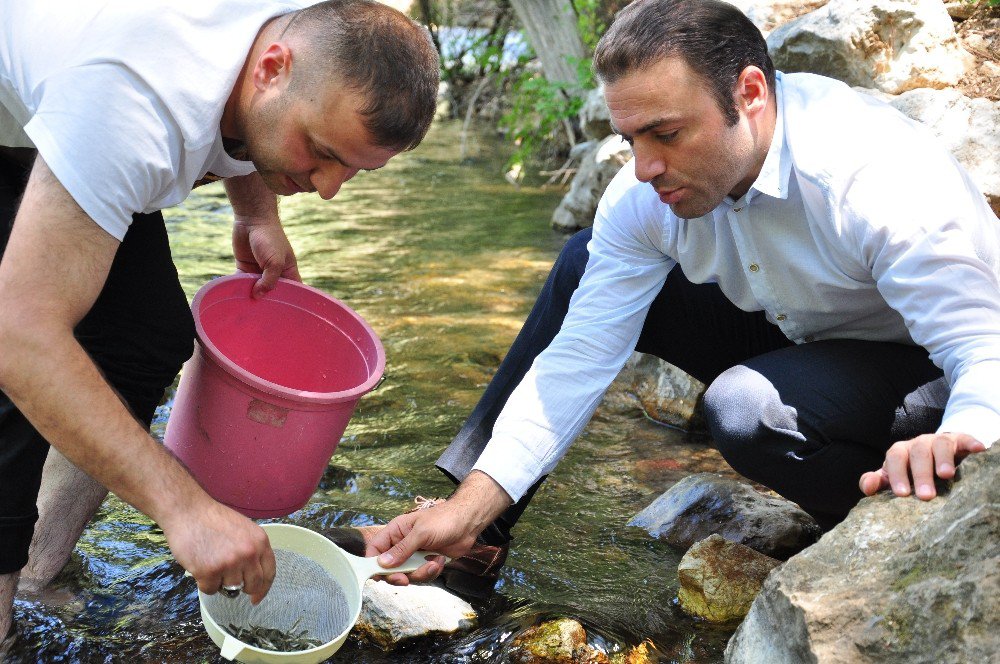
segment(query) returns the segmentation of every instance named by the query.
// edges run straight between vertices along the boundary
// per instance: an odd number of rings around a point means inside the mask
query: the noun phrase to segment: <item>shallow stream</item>
[[[376,173],[361,173],[330,203],[310,195],[282,200],[282,212],[305,281],[349,303],[370,322],[385,344],[388,360],[386,382],[361,402],[319,488],[306,508],[282,520],[311,528],[382,523],[411,507],[415,496],[448,495],[452,485],[432,464],[469,413],[519,328],[565,238],[547,226],[560,193],[533,186],[512,187],[501,176],[506,147],[486,132],[473,138],[467,160],[458,162],[459,127],[441,122],[415,152],[404,154]],[[360,663],[505,662],[505,649],[519,630],[550,617],[573,617],[583,623],[593,645],[614,654],[650,638],[663,662],[720,662],[729,631],[687,619],[675,606],[677,553],[625,522],[671,484],[690,472],[719,469],[721,463],[704,439],[651,423],[624,388],[615,386],[580,440],[540,491],[515,531],[516,540],[495,597],[476,604],[481,622],[472,633],[428,640],[388,653],[352,638],[331,661]],[[218,651],[201,628],[195,584],[172,559],[161,531],[144,516],[112,496],[88,528],[68,565],[45,598],[16,601],[20,638],[9,658],[16,662],[219,662]],[[230,212],[220,186],[197,190],[183,207],[166,212],[173,250],[188,298],[209,278],[233,272],[229,242]],[[161,437],[171,405],[172,390],[158,412],[153,432]]]

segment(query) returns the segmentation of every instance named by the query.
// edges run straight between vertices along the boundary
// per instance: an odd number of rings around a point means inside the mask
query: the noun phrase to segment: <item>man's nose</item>
[[[342,185],[356,175],[359,169],[354,168],[348,168],[342,165],[336,164],[327,164],[314,170],[310,178],[313,186],[319,195],[325,200],[330,200],[338,193]]]
[[[648,183],[666,171],[666,165],[664,159],[656,153],[634,147],[633,149],[635,164],[635,173],[637,180]]]

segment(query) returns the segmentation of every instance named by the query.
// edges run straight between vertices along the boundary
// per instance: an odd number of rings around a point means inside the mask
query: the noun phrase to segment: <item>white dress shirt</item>
[[[930,133],[889,106],[830,79],[809,74],[778,74],[776,129],[762,170],[749,192],[737,201],[727,198],[709,214],[695,219],[677,218],[648,184],[637,181],[631,161],[614,179],[599,203],[587,267],[560,332],[534,363],[508,401],[495,426],[492,438],[474,467],[488,474],[516,501],[542,475],[550,472],[589,420],[608,387],[635,347],[648,307],[677,263],[693,283],[717,283],[729,299],[744,311],[761,311],[796,344],[829,339],[851,339],[920,344],[945,375],[952,389],[940,431],[968,433],[988,445],[1000,437],[1000,225],[977,185]]]

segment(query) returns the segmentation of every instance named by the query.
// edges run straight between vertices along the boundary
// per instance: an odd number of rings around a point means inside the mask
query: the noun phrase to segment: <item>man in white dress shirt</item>
[[[360,170],[381,168],[391,157],[420,143],[434,115],[439,75],[438,57],[426,29],[397,11],[373,0],[215,0],[144,0],[140,2],[6,0],[0,4],[0,506],[0,660],[21,570],[31,561],[20,581],[41,586],[60,570],[81,531],[109,489],[158,522],[175,557],[208,594],[227,584],[260,602],[274,579],[275,561],[264,531],[249,519],[212,499],[147,431],[155,409],[192,347],[195,326],[171,258],[161,209],[180,203],[200,181],[223,178],[234,213],[233,247],[238,269],[261,273],[254,292],[270,290],[280,276],[298,279],[295,256],[279,221],[276,195],[313,191],[328,200]]]
[[[737,471],[798,503],[829,529],[863,496],[889,487],[898,496],[935,497],[935,477],[951,478],[960,457],[982,450],[1000,436],[1000,225],[968,174],[927,132],[890,107],[825,77],[775,73],[760,32],[736,9],[718,0],[639,0],[622,11],[596,49],[593,68],[603,82],[614,128],[633,146],[634,157],[615,178],[601,200],[592,233],[581,232],[569,240],[522,331],[479,405],[437,466],[461,484],[448,501],[395,518],[368,547],[388,566],[421,548],[459,556],[476,542],[501,545],[533,492],[588,421],[604,392],[634,349],[655,354],[709,384],[703,403],[710,432],[722,455]],[[437,575],[442,565],[433,561],[410,576],[414,581]]]

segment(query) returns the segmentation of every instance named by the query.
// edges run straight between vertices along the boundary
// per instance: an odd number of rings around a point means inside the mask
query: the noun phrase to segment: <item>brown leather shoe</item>
[[[510,543],[498,546],[486,544],[478,538],[469,553],[446,564],[440,578],[446,587],[460,594],[481,598],[488,597],[492,593],[508,553]],[[364,556],[368,541],[385,526],[381,525],[356,527],[338,527],[325,530],[322,534],[346,551],[355,555]],[[415,500],[416,506],[410,512],[431,507],[446,500],[442,498],[428,499],[418,495]]]

